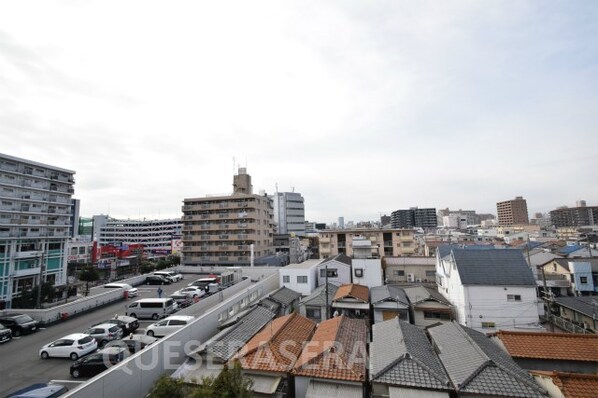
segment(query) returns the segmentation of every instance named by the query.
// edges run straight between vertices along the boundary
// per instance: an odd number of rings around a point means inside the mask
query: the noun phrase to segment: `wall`
[[[281,285],[300,293],[304,296],[310,295],[316,287],[316,274],[317,268],[315,264],[309,268],[305,268],[283,267],[279,269],[280,279],[280,283]],[[307,276],[307,283],[297,283],[297,276]],[[283,276],[289,276],[289,283],[283,283]]]
[[[147,349],[133,355],[126,360],[90,380],[86,383],[68,393],[65,398],[80,398],[145,397],[150,390],[155,380],[163,373],[170,374],[184,362],[186,355],[213,336],[217,331],[219,314],[234,305],[238,304],[260,288],[264,296],[279,287],[278,275],[273,275],[256,283],[252,283],[247,280],[222,291],[222,295],[213,295],[208,299],[225,300],[216,305],[213,301],[203,300],[186,309],[188,314],[195,314],[199,317],[192,323],[172,334],[160,340]]]
[[[352,259],[352,264],[353,274],[352,283],[364,285],[370,288],[383,285],[382,274],[381,259]],[[355,274],[356,269],[363,269],[363,276],[358,278]]]
[[[326,265],[330,271],[330,269],[336,269],[338,273],[338,277],[329,277],[328,280],[330,282],[334,282],[338,284],[346,284],[351,283],[351,267],[347,264],[334,260],[326,262],[325,264],[318,265],[317,270],[318,286],[325,284],[327,278],[320,276],[320,270],[326,269]]]

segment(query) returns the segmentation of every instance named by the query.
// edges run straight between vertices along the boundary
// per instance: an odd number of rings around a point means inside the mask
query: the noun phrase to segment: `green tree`
[[[252,380],[243,375],[241,365],[236,361],[232,368],[225,367],[214,381],[214,386],[219,398],[250,398],[253,385]]]
[[[190,393],[189,389],[181,379],[174,379],[165,374],[163,374],[156,380],[147,398],[184,398],[188,397]]]
[[[95,267],[91,266],[86,266],[86,267],[82,269],[79,273],[79,280],[86,282],[86,290],[85,295],[87,296],[89,292],[89,283],[92,282],[99,280],[100,276],[98,271]]]

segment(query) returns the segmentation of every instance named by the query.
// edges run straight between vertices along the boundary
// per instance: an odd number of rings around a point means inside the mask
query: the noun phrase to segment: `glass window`
[[[297,276],[297,283],[300,284],[306,284],[308,283],[307,278],[308,280],[307,276]]]
[[[521,301],[521,295],[517,295],[509,294],[507,295],[507,299],[510,303],[511,302]]]
[[[495,328],[495,322],[482,322],[482,328]]]
[[[290,276],[288,275],[284,275],[283,278],[283,283],[290,283]]]

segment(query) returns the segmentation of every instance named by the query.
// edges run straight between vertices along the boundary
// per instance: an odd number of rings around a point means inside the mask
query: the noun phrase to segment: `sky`
[[[181,217],[182,199],[232,193],[232,180],[238,166],[247,167],[255,192],[296,191],[305,197],[306,219],[321,222],[374,220],[395,210],[417,206],[496,212],[496,202],[524,196],[531,216],[584,198],[590,206],[598,203],[598,2],[588,1],[227,1],[23,1],[0,1],[0,152],[76,171],[75,198],[81,199],[81,216],[108,214],[114,218],[153,219]]]

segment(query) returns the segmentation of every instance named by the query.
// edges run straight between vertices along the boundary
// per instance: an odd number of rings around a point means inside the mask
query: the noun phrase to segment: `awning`
[[[252,391],[256,393],[265,394],[274,394],[281,380],[281,376],[272,376],[249,374],[244,375],[253,381]]]
[[[312,380],[309,384],[305,398],[363,398],[363,386],[354,384],[353,385],[336,383],[324,382]]]

